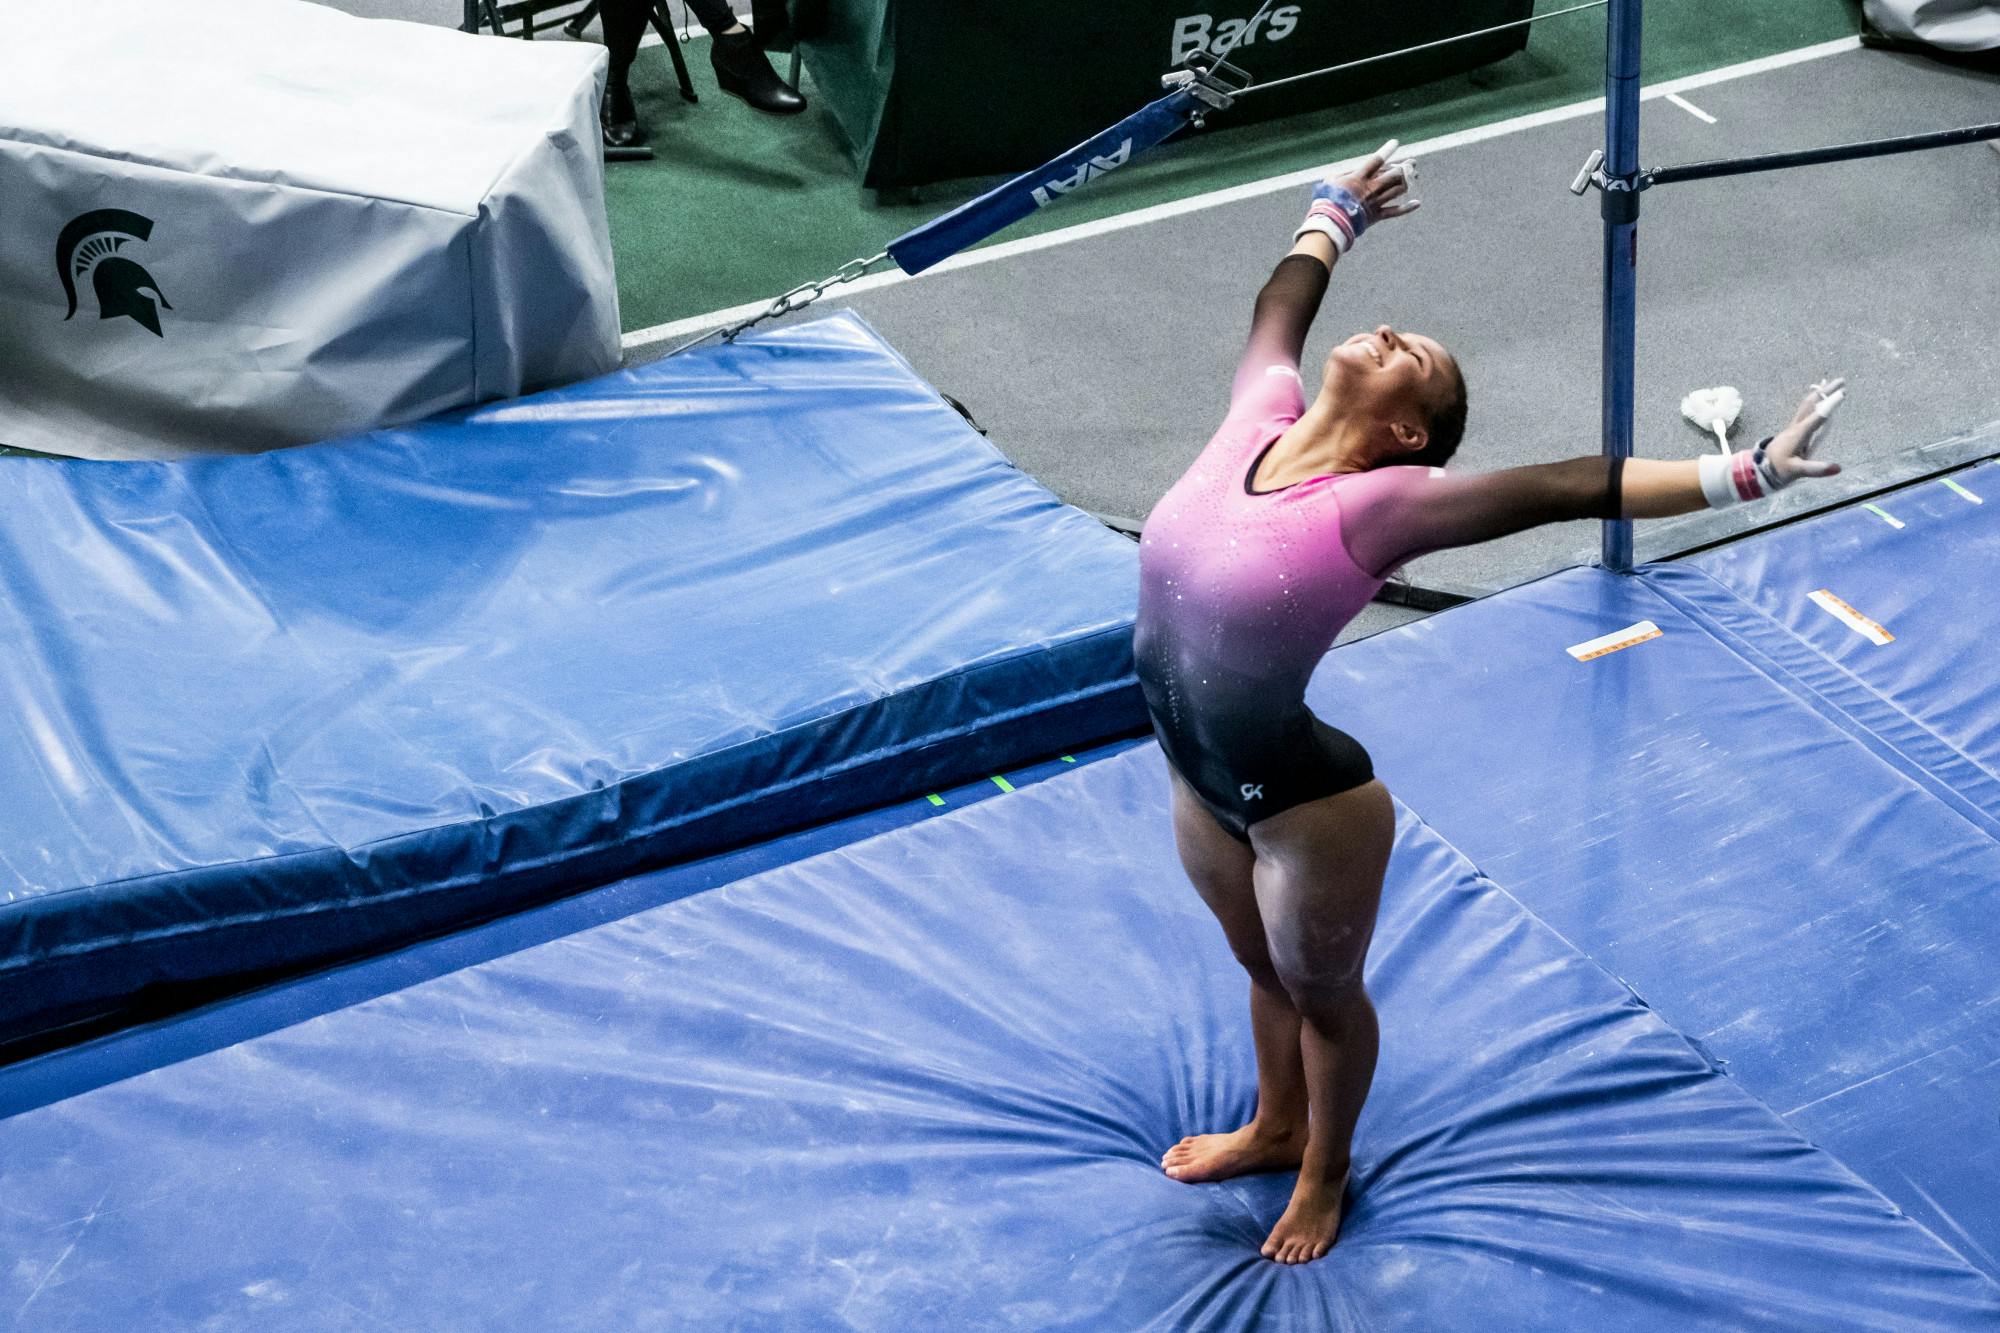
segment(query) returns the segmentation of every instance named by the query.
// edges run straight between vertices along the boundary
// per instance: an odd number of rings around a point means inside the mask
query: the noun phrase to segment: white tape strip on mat
[[[1580,662],[1589,661],[1661,636],[1663,632],[1651,621],[1642,621],[1633,625],[1567,648],[1568,653]]]
[[[1827,590],[1823,589],[1810,593],[1811,600],[1857,633],[1879,645],[1884,645],[1893,641],[1894,636],[1879,624],[1863,616],[1851,606]]]

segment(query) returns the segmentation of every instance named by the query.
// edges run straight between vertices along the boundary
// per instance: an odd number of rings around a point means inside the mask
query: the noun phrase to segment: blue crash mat
[[[2000,826],[2000,671],[1993,598],[2000,587],[2000,465],[1990,463],[1884,496],[1871,508],[1853,508],[1707,553],[1682,565],[1662,565],[1652,575],[1655,585],[1698,617],[1708,617],[1796,678],[1798,686],[1823,694],[1867,724],[1909,762],[1928,770]],[[1818,600],[1814,592],[1827,593],[1890,636],[1885,644]]]
[[[851,314],[767,333],[566,389],[401,430],[257,457],[110,466],[8,459],[0,492],[0,1023],[0,1040],[124,1004],[148,987],[300,965],[411,940],[647,865],[707,852],[1144,724],[1129,671],[1135,549],[1015,470]]]
[[[1310,697],[1318,710],[1367,744],[1385,781],[1494,880],[1706,1048],[1748,1090],[1990,1274],[2000,1276],[2000,1021],[2000,848],[1984,815],[1906,753],[1839,705],[1850,692],[1811,690],[1757,647],[1783,637],[1769,621],[1738,638],[1680,610],[1689,578],[1719,590],[1706,573],[1650,566],[1639,580],[1574,570],[1337,651],[1321,666]],[[1867,542],[1846,546],[1853,515],[1836,513],[1781,535],[1795,552],[1813,552],[1815,530],[1834,532],[1810,567],[1783,573],[1791,589],[1854,588],[1853,602],[1880,612],[1866,568],[1896,559]],[[2000,672],[1990,654],[1962,662],[1952,685],[1969,734],[2000,715]],[[1565,649],[1644,623],[1661,635],[1583,662]],[[1778,536],[1745,543],[1731,565],[1739,574],[1764,560],[1778,602],[1781,561],[1753,553]],[[1923,652],[1920,632],[1902,604],[1883,614],[1912,631],[1881,651]],[[2000,574],[1991,566],[1963,570],[1961,612],[1992,621],[1965,589]],[[1912,716],[1864,690],[1859,697],[1900,727]],[[1822,635],[1811,604],[1794,621],[1800,634]],[[1847,645],[1815,637],[1834,656]],[[1810,674],[1809,650],[1793,665]]]
[[[1383,1022],[1383,1064],[1357,1140],[1356,1197],[1339,1247],[1318,1264],[1282,1269],[1255,1256],[1291,1185],[1283,1174],[1191,1187],[1165,1178],[1156,1157],[1183,1133],[1241,1122],[1255,1096],[1243,976],[1173,858],[1164,767],[1150,744],[1005,796],[0,1121],[0,1306],[36,1329],[620,1328],[1391,1329],[2000,1328],[2000,1289],[1756,1102],[1627,992],[1405,813],[1370,971]]]

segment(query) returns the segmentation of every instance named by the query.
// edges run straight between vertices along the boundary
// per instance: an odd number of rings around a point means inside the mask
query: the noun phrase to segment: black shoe
[[[600,108],[600,122],[604,147],[610,148],[624,148],[640,146],[647,141],[643,127],[638,122],[635,104],[627,79],[613,75],[608,81]]]
[[[753,34],[746,32],[714,35],[711,42],[711,62],[721,89],[741,98],[757,109],[778,114],[794,114],[806,109],[807,101],[777,76]]]

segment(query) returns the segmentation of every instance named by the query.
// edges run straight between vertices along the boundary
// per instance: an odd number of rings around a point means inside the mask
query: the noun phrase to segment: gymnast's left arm
[[[1837,463],[1810,457],[1834,410],[1844,398],[1844,379],[1833,379],[1817,384],[1808,392],[1786,429],[1753,450],[1742,450],[1729,455],[1710,454],[1688,461],[1627,460],[1623,469],[1621,518],[1673,517],[1708,507],[1720,508],[1768,496],[1798,480],[1836,475],[1841,469]]]
[[[1667,517],[1764,498],[1799,480],[1837,475],[1840,465],[1810,457],[1833,411],[1844,397],[1844,381],[1836,379],[1813,386],[1785,431],[1755,449],[1680,461],[1611,459],[1597,454],[1468,476],[1413,466],[1379,467],[1342,485],[1343,540],[1362,569],[1384,573],[1429,552],[1480,543],[1554,522],[1590,519]]]

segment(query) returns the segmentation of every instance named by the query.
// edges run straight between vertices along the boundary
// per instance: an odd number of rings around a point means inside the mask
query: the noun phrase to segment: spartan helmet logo
[[[78,285],[87,277],[96,296],[101,320],[127,316],[158,336],[163,336],[158,310],[172,308],[146,268],[119,252],[130,241],[147,242],[153,228],[153,220],[122,209],[98,209],[76,217],[63,228],[57,243],[56,260],[68,304],[67,321],[78,311]]]

